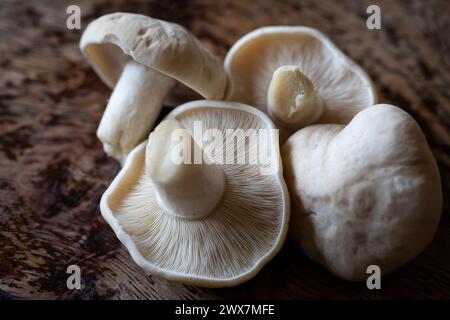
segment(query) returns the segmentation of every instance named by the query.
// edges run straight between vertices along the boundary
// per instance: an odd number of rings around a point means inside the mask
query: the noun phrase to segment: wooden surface
[[[366,298],[450,298],[450,230],[449,207],[450,153],[450,64],[449,37],[450,1],[413,1],[267,1],[132,1],[97,0],[93,1],[21,1],[1,0],[0,6],[0,298],[84,298],[215,299],[244,298],[313,299],[318,298],[343,299]],[[383,278],[381,291],[368,291],[363,283],[350,283],[336,278],[308,259],[289,241],[281,252],[255,279],[235,288],[211,290],[177,284],[144,274],[134,263],[101,216],[99,210],[100,197],[119,169],[118,164],[105,156],[95,132],[110,92],[83,60],[78,48],[81,31],[70,31],[65,28],[66,6],[77,3],[81,8],[83,29],[93,19],[106,13],[117,11],[135,12],[178,22],[192,31],[221,58],[236,39],[259,26],[280,24],[307,25],[320,29],[351,57],[363,66],[374,80],[383,101],[400,106],[414,116],[425,133],[440,167],[444,190],[445,208],[437,235],[426,251],[405,267]],[[369,31],[365,26],[367,6],[373,3],[381,6],[382,30]],[[76,263],[82,270],[82,290],[69,291],[66,287],[66,267]]]

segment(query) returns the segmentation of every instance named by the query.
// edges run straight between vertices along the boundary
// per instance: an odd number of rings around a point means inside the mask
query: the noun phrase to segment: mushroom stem
[[[112,94],[100,123],[97,133],[98,138],[103,142],[105,152],[123,163],[129,152],[139,143],[145,139],[151,130],[161,110],[163,103],[165,97],[175,84],[175,80],[159,72],[153,70],[133,61],[129,61],[125,66]]]
[[[268,113],[280,126],[293,129],[298,129],[312,123],[318,119],[323,111],[323,102],[316,94],[314,87],[310,79],[304,74],[300,70],[299,66],[292,66],[288,65],[279,67],[274,71],[268,91],[267,97]]]
[[[159,205],[169,214],[183,219],[200,219],[212,213],[221,202],[225,188],[225,178],[223,170],[220,166],[207,159],[188,131],[181,126],[179,122],[172,120],[165,120],[158,125],[150,135],[146,151],[146,158],[145,163],[146,173],[151,179],[155,188]],[[193,161],[194,157],[199,151],[202,156],[202,162],[198,164]]]

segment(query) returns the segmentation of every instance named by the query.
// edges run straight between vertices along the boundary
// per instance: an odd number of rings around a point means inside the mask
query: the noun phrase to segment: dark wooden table
[[[91,298],[208,299],[253,298],[295,299],[450,298],[450,224],[449,213],[450,147],[450,63],[449,36],[450,2],[446,0],[417,1],[315,1],[212,1],[203,0],[183,1],[115,1],[111,0],[39,1],[23,1],[1,0],[0,6],[0,298]],[[119,169],[119,164],[104,155],[95,132],[110,92],[83,60],[78,45],[82,30],[66,30],[66,9],[69,4],[78,4],[81,8],[83,29],[94,18],[113,11],[136,12],[180,23],[192,31],[221,58],[236,39],[259,26],[284,24],[313,26],[324,32],[352,58],[362,65],[374,80],[382,101],[400,106],[414,116],[425,133],[440,167],[444,190],[445,206],[437,236],[426,251],[405,267],[383,278],[381,291],[369,291],[363,283],[351,283],[338,279],[308,259],[289,241],[281,252],[256,278],[238,287],[212,290],[172,283],[146,274],[137,267],[101,216],[99,210],[100,197]],[[366,8],[373,2],[381,6],[382,30],[366,29]],[[72,263],[81,267],[82,289],[71,291],[66,288],[66,269]]]

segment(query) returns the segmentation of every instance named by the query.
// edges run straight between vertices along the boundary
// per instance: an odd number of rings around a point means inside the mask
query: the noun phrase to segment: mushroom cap
[[[195,220],[177,218],[163,210],[157,202],[151,180],[144,172],[146,141],[137,146],[130,154],[120,172],[103,195],[100,206],[102,214],[138,265],[152,274],[171,280],[207,287],[225,287],[237,285],[255,276],[280,250],[287,235],[290,206],[289,196],[283,177],[277,137],[273,131],[269,131],[268,139],[272,164],[274,169],[273,174],[261,174],[261,163],[253,164],[221,164],[224,172],[226,184],[222,200],[213,213],[201,219]],[[210,128],[217,129],[224,135],[227,129],[275,129],[269,118],[257,109],[238,103],[218,101],[194,101],[175,108],[166,118],[180,122],[183,127],[190,131],[195,139],[194,121],[201,121],[205,131]],[[211,160],[218,164],[218,152]],[[214,142],[209,145],[214,148]]]
[[[345,124],[349,122],[357,112],[376,103],[376,92],[371,80],[361,67],[351,60],[341,51],[323,34],[315,29],[302,26],[272,26],[257,29],[247,34],[237,41],[229,51],[225,59],[224,66],[229,78],[227,100],[237,101],[254,106],[267,113],[267,93],[274,71],[279,67],[285,65],[298,65],[303,73],[311,80],[317,93],[325,104],[322,116],[314,123],[330,123]]]
[[[222,99],[226,88],[226,76],[220,61],[188,31],[179,25],[137,14],[117,12],[105,15],[91,22],[83,33],[80,43],[81,50],[90,64],[99,76],[109,87],[113,88],[121,74],[124,65],[129,58],[139,63],[173,78],[208,99]]]
[[[405,264],[421,252],[431,240],[437,228],[442,208],[442,193],[438,168],[421,129],[411,116],[399,108],[381,103],[362,111],[346,126],[338,125],[314,125],[300,130],[289,138],[282,148],[282,156],[286,180],[292,201],[292,218],[290,236],[308,256],[342,278],[354,281],[365,280],[368,276],[366,272],[369,265],[378,265],[385,274]]]

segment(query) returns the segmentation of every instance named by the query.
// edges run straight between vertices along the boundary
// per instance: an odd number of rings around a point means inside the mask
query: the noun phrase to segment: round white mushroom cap
[[[105,152],[123,162],[130,151],[147,137],[161,110],[164,100],[177,82],[193,90],[206,99],[222,99],[225,93],[227,77],[220,61],[189,32],[179,25],[137,14],[119,12],[105,15],[91,22],[83,33],[80,43],[80,47],[85,57],[102,80],[114,90],[98,129],[97,134],[104,145]]]
[[[154,275],[181,282],[208,287],[223,287],[236,285],[252,278],[281,248],[287,234],[290,206],[289,196],[283,178],[277,131],[268,117],[256,109],[242,104],[222,101],[194,101],[175,108],[150,135],[149,140],[138,145],[129,155],[123,168],[103,195],[101,202],[102,215],[114,230],[117,236],[126,247],[137,264]],[[198,148],[205,153],[200,163],[175,163],[172,156],[178,154],[179,144],[174,143],[174,133],[193,142],[192,150]],[[234,144],[234,138],[245,142],[245,134],[251,131],[260,132],[264,133],[256,146]],[[265,147],[266,160],[249,161],[251,154],[261,147],[261,142]],[[233,140],[232,149],[224,149],[230,136]],[[202,126],[201,135],[196,129],[198,125]],[[232,155],[233,163],[228,157],[228,151]],[[246,161],[240,162],[242,156]]]
[[[442,195],[439,171],[422,131],[412,117],[400,109],[391,105],[382,104],[360,111],[348,125],[315,125],[302,129],[290,137],[281,149],[286,180],[292,201],[292,219],[290,236],[310,258],[323,265],[333,273],[346,280],[363,280],[367,278],[366,270],[369,265],[378,265],[383,275],[402,266],[421,252],[431,240],[437,228],[442,208]]]
[[[226,85],[226,76],[220,61],[189,32],[183,27],[177,24],[137,14],[117,12],[105,15],[91,22],[84,32],[80,42],[80,48],[87,59],[99,76],[109,87],[113,89],[121,74],[123,66],[130,59],[149,68],[160,72],[182,83],[200,94],[207,99],[222,99],[224,94]]]
[[[227,100],[239,101],[256,107],[269,114],[276,124],[283,128],[298,129],[312,123],[327,123],[346,124],[361,110],[374,104],[376,99],[375,89],[368,75],[354,62],[347,57],[322,33],[312,28],[300,26],[275,26],[261,28],[251,32],[236,42],[227,54],[224,65],[229,78]]]

